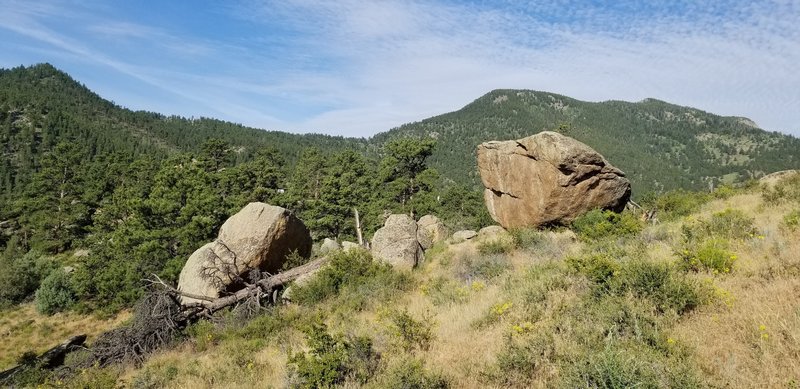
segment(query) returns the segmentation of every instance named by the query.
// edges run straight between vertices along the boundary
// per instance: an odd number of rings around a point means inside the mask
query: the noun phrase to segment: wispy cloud
[[[728,0],[706,3],[678,2],[646,4],[622,1],[605,4],[566,2],[469,2],[313,0],[253,1],[220,4],[212,13],[200,8],[184,18],[206,18],[212,32],[218,26],[220,32],[210,34],[127,18],[106,7],[102,18],[84,8],[55,3],[34,4],[20,3],[2,8],[23,10],[0,15],[0,26],[136,79],[170,95],[153,101],[164,106],[144,107],[161,112],[213,116],[264,128],[367,136],[401,124],[456,109],[494,88],[523,88],[546,90],[586,100],[637,100],[652,97],[717,113],[750,117],[766,129],[800,133],[800,72],[796,71],[800,58],[800,6],[797,2]],[[72,20],[81,20],[86,27],[72,30],[53,25],[52,19],[66,8]],[[126,105],[124,91],[111,98]]]

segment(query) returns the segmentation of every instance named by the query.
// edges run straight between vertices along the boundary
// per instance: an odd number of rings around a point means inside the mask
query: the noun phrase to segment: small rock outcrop
[[[449,234],[448,230],[442,221],[438,217],[431,215],[424,215],[417,223],[418,228],[417,233],[417,239],[424,250],[428,249],[438,242],[446,240]]]
[[[361,248],[363,247],[358,244],[353,242],[347,241],[343,241],[342,244],[342,250],[345,251],[349,251],[355,249]]]
[[[411,269],[417,265],[423,258],[423,251],[417,239],[417,224],[412,218],[407,215],[401,214],[395,214],[389,216],[384,225],[374,234],[371,247],[372,254],[375,259],[391,264],[393,267],[401,269]]]
[[[477,232],[473,230],[462,230],[454,233],[452,237],[452,242],[456,243],[471,239],[477,236]]]
[[[302,222],[289,211],[283,208],[262,203],[250,203],[223,223],[216,240],[201,247],[192,254],[183,268],[179,277],[178,289],[183,292],[214,298],[219,297],[220,293],[239,283],[242,277],[252,270],[256,269],[272,273],[278,272],[289,253],[295,251],[304,258],[311,254],[312,241],[308,230]],[[184,298],[183,303],[197,301],[194,299]]]
[[[630,183],[623,172],[613,166],[601,155],[586,145],[572,138],[553,132],[546,131],[520,140],[486,142],[478,146],[478,167],[485,190],[484,195],[485,202],[491,217],[506,229],[551,224],[565,224],[591,209],[598,208],[622,211],[630,197],[631,191]]]
[[[341,249],[341,246],[334,240],[329,238],[325,238],[319,249],[319,255],[323,255],[332,253]]]
[[[500,226],[488,226],[480,229],[477,234],[478,238],[484,240],[510,239],[511,237],[510,233],[507,230]]]

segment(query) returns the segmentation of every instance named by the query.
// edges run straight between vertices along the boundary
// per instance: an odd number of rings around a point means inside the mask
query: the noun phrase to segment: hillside
[[[412,271],[398,271],[373,263],[366,252],[356,251],[340,256],[330,268],[293,292],[294,303],[264,309],[257,313],[233,312],[191,326],[182,341],[152,356],[141,366],[130,365],[88,369],[64,384],[68,387],[191,387],[195,388],[310,387],[324,386],[381,388],[592,387],[704,388],[793,387],[799,377],[800,325],[798,290],[800,211],[799,175],[782,181],[778,190],[757,188],[688,194],[676,201],[684,206],[663,214],[660,224],[631,226],[631,220],[603,228],[589,216],[569,229],[551,231],[519,230],[509,237],[479,238],[475,241],[440,243],[429,251],[420,267]],[[10,320],[0,323],[9,350],[18,344],[43,350],[47,345],[28,341],[22,334],[35,333],[46,319],[34,315],[28,323]],[[49,323],[60,334],[71,324]],[[94,327],[108,326],[106,321],[96,320]]]
[[[277,131],[265,131],[209,118],[184,118],[122,108],[92,92],[65,73],[48,64],[0,70],[0,142],[3,148],[0,163],[0,181],[3,195],[18,191],[30,179],[30,174],[38,169],[42,155],[60,142],[72,142],[80,144],[88,150],[90,160],[111,153],[132,157],[145,156],[159,159],[182,152],[198,152],[207,138],[219,138],[235,147],[237,161],[249,161],[256,151],[265,147],[274,147],[291,166],[298,157],[300,152],[307,147],[316,147],[324,151],[351,149],[364,151],[367,146],[365,140],[314,134],[300,135]]]
[[[610,101],[598,103],[586,102],[551,93],[525,90],[495,90],[481,97],[460,110],[402,126],[375,136],[371,141],[380,143],[392,138],[412,136],[434,137],[439,143],[430,163],[445,176],[459,182],[476,186],[481,183],[476,170],[475,153],[476,145],[489,140],[517,139],[545,130],[556,129],[589,145],[626,173],[633,183],[634,196],[674,189],[704,189],[713,184],[751,179],[775,171],[800,167],[800,139],[785,135],[763,131],[745,118],[719,116],[693,108],[679,106],[653,99],[636,102]]]

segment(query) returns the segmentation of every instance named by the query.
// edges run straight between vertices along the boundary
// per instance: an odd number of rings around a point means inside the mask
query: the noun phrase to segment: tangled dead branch
[[[91,358],[87,358],[84,364],[105,366],[115,363],[126,362],[141,363],[149,354],[173,341],[186,326],[202,318],[210,318],[213,313],[228,307],[235,307],[241,304],[245,310],[251,312],[260,308],[262,302],[275,303],[274,293],[280,287],[303,275],[319,268],[328,262],[328,258],[321,258],[306,264],[275,275],[267,276],[247,285],[242,289],[232,294],[215,299],[183,292],[171,286],[155,275],[147,281],[153,290],[137,304],[131,324],[103,333],[90,348]],[[188,297],[201,301],[182,305],[180,297]]]

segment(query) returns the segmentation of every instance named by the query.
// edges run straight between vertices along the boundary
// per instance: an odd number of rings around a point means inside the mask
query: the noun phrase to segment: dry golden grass
[[[766,207],[758,194],[745,194],[707,204],[702,213],[706,215],[729,208],[741,210],[753,218],[761,235],[733,246],[739,258],[732,273],[714,279],[719,291],[725,295],[726,302],[698,309],[692,316],[678,324],[674,331],[675,338],[694,348],[695,360],[712,386],[735,388],[770,387],[790,387],[800,384],[800,232],[781,231],[780,225],[783,217],[792,207],[787,205]]]
[[[127,312],[123,312],[111,318],[101,319],[91,315],[83,315],[72,312],[60,313],[50,316],[41,315],[37,312],[33,303],[27,303],[11,309],[3,310],[0,314],[0,371],[14,365],[18,357],[27,351],[33,351],[39,353],[59,344],[71,336],[79,334],[87,334],[89,343],[97,335],[122,323],[131,315]]]
[[[759,235],[731,245],[738,258],[731,274],[692,273],[691,277],[703,280],[713,285],[718,301],[698,308],[675,322],[675,326],[665,330],[671,338],[692,350],[692,363],[697,366],[705,383],[713,387],[741,388],[760,387],[785,387],[800,383],[800,231],[788,231],[780,226],[784,217],[795,205],[764,206],[759,194],[747,193],[708,203],[688,219],[706,218],[728,208],[740,210],[754,219]],[[468,260],[478,257],[478,242],[469,241],[434,250],[423,265],[412,273],[416,287],[394,297],[390,306],[377,305],[354,314],[323,303],[316,307],[289,307],[310,316],[322,310],[331,331],[369,336],[385,365],[406,355],[393,344],[386,312],[407,311],[416,319],[429,318],[433,325],[434,338],[428,349],[410,352],[431,370],[443,373],[455,388],[482,388],[491,385],[482,375],[506,346],[503,340],[524,315],[515,311],[523,305],[514,303],[508,314],[485,325],[477,326],[499,304],[515,302],[516,284],[532,266],[557,264],[553,272],[570,280],[564,288],[549,291],[542,304],[541,319],[533,324],[533,331],[556,328],[558,312],[579,303],[586,296],[585,282],[558,265],[566,256],[580,253],[584,243],[545,233],[541,244],[505,255],[508,267],[501,275],[477,285],[458,276]],[[201,351],[190,341],[151,357],[141,369],[127,368],[120,380],[122,384],[130,384],[150,374],[157,379],[165,379],[161,386],[180,388],[279,388],[288,385],[287,362],[291,353],[305,349],[304,335],[297,329],[289,329],[275,340],[256,346],[244,339],[223,339]],[[4,342],[0,343],[1,364],[14,359],[9,353],[29,348],[44,349],[77,332],[97,333],[123,320],[101,321],[76,315],[58,315],[51,318],[38,317],[30,305],[4,313],[0,325]],[[680,244],[683,219],[647,227],[637,240],[623,244],[645,246],[649,260],[676,262],[675,250]],[[462,298],[437,305],[426,289],[434,281],[441,278],[453,281]],[[542,369],[529,385],[533,387],[548,387],[558,380],[560,372],[555,361]],[[554,347],[566,355],[586,347],[567,337],[554,334]],[[24,324],[32,316],[36,321]]]

